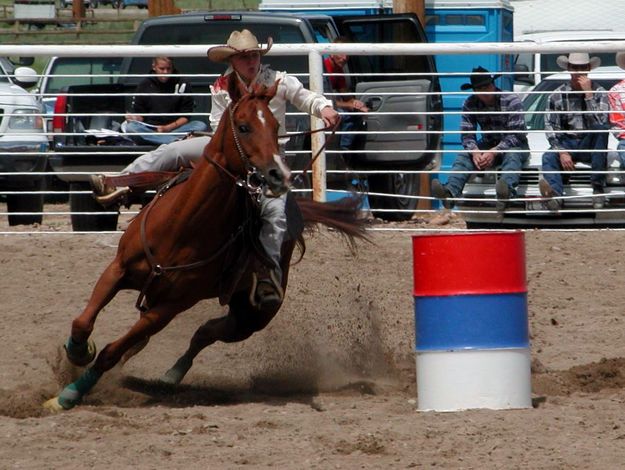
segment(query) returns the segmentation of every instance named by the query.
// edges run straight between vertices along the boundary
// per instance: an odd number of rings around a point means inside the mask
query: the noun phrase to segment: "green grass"
[[[40,31],[24,23],[17,32],[13,23],[9,22],[2,22],[3,17],[12,17],[12,12],[8,9],[3,10],[3,6],[12,6],[14,0],[0,0],[0,41],[5,44],[126,44],[132,36],[133,32],[141,21],[147,17],[147,11],[131,7],[124,11],[124,15],[109,21],[102,17],[105,12],[110,14],[112,8],[108,5],[94,9],[95,21],[82,23],[80,35],[69,18],[72,13],[67,9],[61,14],[57,13],[67,27],[48,25]],[[174,4],[183,11],[204,10],[256,10],[260,0],[178,0]],[[87,12],[87,19],[89,19],[91,12]]]

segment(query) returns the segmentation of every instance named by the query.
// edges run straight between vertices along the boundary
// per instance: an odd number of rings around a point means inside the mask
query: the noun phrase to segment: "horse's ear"
[[[234,72],[229,74],[228,85],[228,93],[233,103],[235,103],[239,101],[245,92],[241,83]]]
[[[280,79],[277,79],[271,87],[267,89],[266,94],[265,92],[266,97],[270,100],[271,99],[276,95],[278,86],[280,82]]]

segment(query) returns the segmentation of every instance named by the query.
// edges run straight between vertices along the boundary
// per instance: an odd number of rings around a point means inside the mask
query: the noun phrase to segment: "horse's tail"
[[[305,228],[310,229],[320,224],[334,229],[345,236],[351,250],[356,251],[356,241],[359,240],[371,241],[366,231],[366,221],[361,215],[360,207],[362,203],[362,199],[358,197],[347,197],[334,202],[330,202],[322,203],[308,199],[298,198],[296,200],[303,217]]]

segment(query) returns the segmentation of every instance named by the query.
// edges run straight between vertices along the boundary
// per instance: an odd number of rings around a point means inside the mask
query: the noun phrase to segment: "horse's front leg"
[[[99,353],[93,366],[89,368],[74,382],[65,387],[58,396],[51,399],[44,403],[45,408],[55,411],[68,410],[80,403],[84,395],[88,393],[96,384],[104,373],[114,367],[128,350],[163,329],[183,308],[176,304],[166,304],[154,308],[141,315],[139,319],[124,336],[109,344]]]
[[[70,336],[65,344],[66,353],[69,361],[75,365],[80,366],[84,366],[90,363],[95,356],[96,349],[93,341],[89,341],[89,337],[93,330],[95,321],[99,313],[115,296],[119,291],[121,281],[125,273],[120,260],[116,258],[105,270],[101,275],[96,284],[87,305],[81,314],[73,320]]]

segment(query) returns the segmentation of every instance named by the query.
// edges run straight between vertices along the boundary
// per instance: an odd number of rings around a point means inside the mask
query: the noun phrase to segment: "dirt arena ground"
[[[625,457],[625,344],[623,307],[625,300],[624,235],[620,232],[526,232],[530,324],[533,364],[533,409],[500,411],[478,410],[450,413],[416,412],[416,398],[410,232],[374,232],[375,246],[363,245],[355,259],[334,234],[322,232],[309,239],[306,259],[293,269],[285,306],[269,327],[245,342],[232,345],[217,344],[203,352],[181,386],[174,389],[159,386],[156,380],[184,350],[195,328],[209,317],[224,313],[215,302],[202,303],[179,317],[130,362],[106,375],[80,407],[57,415],[42,410],[41,403],[56,394],[72,374],[60,351],[73,317],[81,311],[100,272],[113,257],[119,235],[0,235],[0,282],[2,326],[0,332],[0,469],[86,468],[103,469],[279,468],[284,469],[375,468],[470,468],[603,469],[622,468]],[[124,332],[135,319],[135,293],[122,293],[100,314],[93,337],[100,348]],[[41,230],[67,230],[66,223],[45,218]],[[409,228],[433,228],[427,220],[403,226]],[[439,228],[463,227],[458,220]]]

